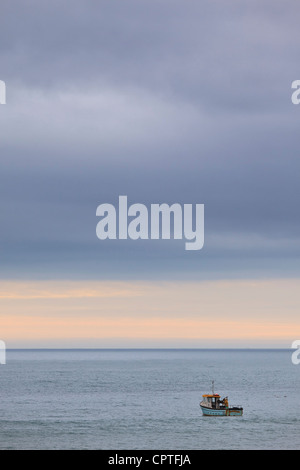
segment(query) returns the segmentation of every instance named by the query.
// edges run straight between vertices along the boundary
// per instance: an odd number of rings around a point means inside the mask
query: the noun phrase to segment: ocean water
[[[300,449],[300,365],[294,365],[291,360],[291,350],[7,350],[6,364],[0,366],[0,388],[1,404],[0,433],[0,449],[87,449],[148,450],[273,449]],[[244,406],[244,417],[203,417],[199,405],[202,394],[211,391],[211,380],[215,380],[215,392],[229,397],[229,404]]]

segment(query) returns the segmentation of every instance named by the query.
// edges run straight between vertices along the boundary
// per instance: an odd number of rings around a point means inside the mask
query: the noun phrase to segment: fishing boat
[[[202,395],[203,399],[200,403],[201,410],[204,416],[243,416],[243,408],[240,406],[229,406],[228,401],[228,397],[221,399],[221,395],[214,393],[214,381],[212,381],[212,393]]]

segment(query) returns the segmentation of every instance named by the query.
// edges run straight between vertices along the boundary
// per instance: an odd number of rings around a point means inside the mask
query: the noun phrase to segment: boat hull
[[[243,409],[241,408],[233,408],[219,409],[215,409],[207,407],[200,405],[202,412],[204,416],[242,416],[243,414]]]

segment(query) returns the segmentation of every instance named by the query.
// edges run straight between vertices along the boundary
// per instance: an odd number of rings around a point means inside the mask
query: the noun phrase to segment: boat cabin
[[[227,407],[228,407],[228,402],[227,398],[221,400],[221,398],[219,394],[207,394],[203,395],[203,400],[202,402],[203,406],[214,409],[221,409]]]

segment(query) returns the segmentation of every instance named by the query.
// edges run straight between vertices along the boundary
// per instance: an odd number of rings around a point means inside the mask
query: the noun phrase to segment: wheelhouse
[[[221,398],[219,394],[204,394],[202,404],[207,407],[216,409],[220,407],[220,398]]]

